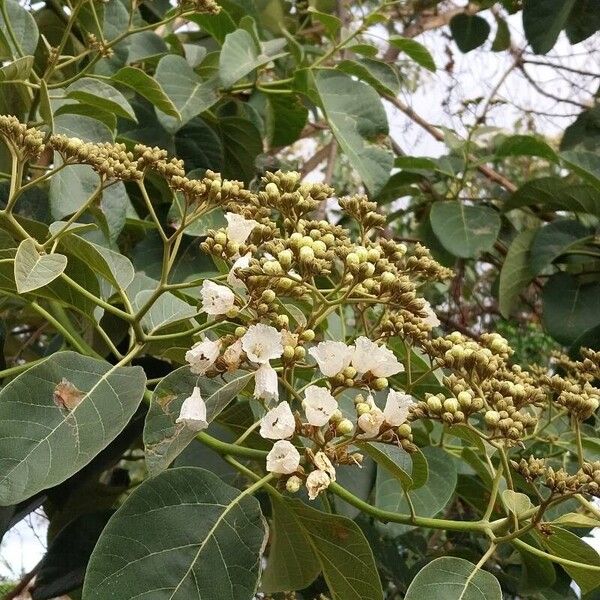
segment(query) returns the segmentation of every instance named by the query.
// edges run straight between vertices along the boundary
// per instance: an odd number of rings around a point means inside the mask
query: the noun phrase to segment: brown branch
[[[314,155],[304,162],[301,172],[302,176],[304,177],[309,173],[316,169],[320,164],[326,160],[330,153],[330,148],[332,145],[336,145],[334,140],[328,144],[320,148],[316,151]]]
[[[27,589],[31,582],[38,572],[41,565],[40,561],[33,569],[27,573],[23,575],[19,583],[11,590],[2,596],[1,600],[13,600],[17,598],[21,593]]]

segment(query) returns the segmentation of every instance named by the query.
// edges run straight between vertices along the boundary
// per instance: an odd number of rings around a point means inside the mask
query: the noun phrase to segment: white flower
[[[404,371],[404,367],[397,359],[391,350],[384,346],[379,346],[364,336],[360,336],[355,341],[355,347],[352,359],[352,365],[360,375],[369,372],[375,377],[388,377]]]
[[[263,438],[272,439],[283,439],[291,437],[294,433],[296,424],[295,419],[288,402],[281,402],[279,405],[272,409],[261,419],[260,434]]]
[[[228,370],[236,370],[239,366],[243,353],[241,340],[237,339],[234,343],[227,347],[223,354],[223,359],[227,366]]]
[[[214,363],[219,356],[220,348],[220,341],[215,342],[205,338],[193,345],[191,349],[186,352],[185,357],[190,366],[191,373],[197,375],[204,374]]]
[[[318,496],[320,492],[328,488],[331,482],[330,476],[324,471],[318,469],[311,472],[308,476],[306,482],[306,486],[310,500],[314,500]]]
[[[266,467],[269,472],[280,474],[289,474],[293,473],[298,469],[300,460],[300,455],[297,449],[289,441],[283,440],[278,440],[273,446],[266,459]]]
[[[214,283],[213,281],[205,280],[201,288],[202,310],[210,315],[218,315],[225,314],[231,310],[234,306],[235,298],[234,293],[228,287]]]
[[[260,366],[255,373],[255,382],[254,397],[258,399],[269,400],[279,400],[278,385],[277,372],[271,367],[269,363],[265,363]]]
[[[199,431],[208,427],[208,423],[206,419],[206,405],[201,396],[200,388],[196,386],[190,396],[185,399],[181,407],[179,415],[175,423],[183,423],[185,426],[194,431]]]
[[[245,334],[241,338],[243,350],[247,353],[248,359],[255,363],[263,364],[268,362],[269,360],[279,358],[283,353],[282,334],[271,326],[263,324],[256,324],[250,326]]]
[[[325,425],[333,413],[338,407],[338,403],[328,389],[314,385],[309,385],[305,391],[305,398],[302,404],[305,411],[306,417],[309,424],[318,427]]]
[[[227,237],[232,241],[239,244],[245,243],[254,228],[258,225],[257,221],[245,218],[241,215],[231,212],[224,214],[228,224],[226,229]]]
[[[324,452],[320,451],[315,454],[313,459],[313,463],[317,469],[323,471],[327,473],[331,481],[336,481],[336,472],[334,467],[330,460]]]
[[[366,435],[366,437],[374,437],[378,435],[381,427],[385,420],[383,412],[378,408],[374,407],[370,412],[360,415],[357,422],[358,426]]]
[[[410,395],[392,390],[390,390],[388,394],[385,407],[383,413],[386,421],[389,425],[396,426],[400,426],[406,421],[410,408],[414,403],[414,398]]]
[[[430,303],[426,300],[423,300],[424,304],[423,311],[427,313],[427,317],[423,320],[433,328],[437,327],[441,324],[437,316],[433,310]]]
[[[244,287],[244,284],[242,280],[238,278],[235,274],[236,269],[244,269],[249,266],[251,257],[251,253],[248,253],[238,258],[237,258],[233,264],[227,277],[227,281],[231,286],[236,287]]]
[[[317,361],[320,371],[327,377],[333,377],[349,366],[352,359],[354,348],[339,341],[323,341],[314,347],[310,348],[308,353]]]

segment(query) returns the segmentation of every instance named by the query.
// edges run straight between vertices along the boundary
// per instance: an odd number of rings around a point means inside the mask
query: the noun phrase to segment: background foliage
[[[473,100],[462,132],[429,124],[411,107],[410,98],[428,72],[452,67],[437,64],[427,47],[413,38],[437,27],[446,33],[451,52],[502,52],[514,58],[510,69],[526,71],[528,61],[544,58],[563,31],[572,45],[591,38],[600,27],[600,4],[594,0],[535,0],[469,3],[466,7],[432,1],[373,3],[225,0],[218,15],[198,11],[200,3],[61,0],[33,3],[0,1],[0,111],[44,130],[90,141],[156,145],[183,159],[186,172],[198,175],[207,168],[252,186],[266,170],[296,169],[334,184],[341,194],[365,191],[387,216],[387,235],[424,242],[441,263],[456,270],[451,285],[433,284],[426,292],[447,331],[457,329],[475,335],[498,328],[517,350],[516,361],[524,365],[545,361],[552,349],[600,348],[600,153],[600,110],[594,100],[576,107],[578,114],[559,139],[547,139],[525,124],[508,133],[487,125],[498,92]],[[126,332],[114,314],[101,315],[84,290],[101,295],[107,286],[150,293],[161,274],[162,243],[138,186],[118,182],[99,191],[92,206],[86,203],[97,187],[97,175],[87,166],[67,166],[50,179],[27,186],[56,159],[50,152],[29,166],[16,210],[17,221],[32,235],[54,235],[74,213],[80,225],[56,239],[58,254],[39,256],[30,244],[15,245],[10,226],[0,233],[4,386],[0,414],[11,415],[32,384],[10,379],[28,365],[69,346],[80,354],[61,353],[27,371],[42,386],[54,387],[52,370],[71,369],[73,380],[94,376],[110,387],[121,375],[113,364],[112,343],[121,351]],[[5,531],[41,504],[50,520],[49,552],[40,569],[34,599],[46,598],[81,587],[85,565],[102,528],[124,492],[146,476],[139,460],[145,418],[144,444],[151,447],[152,413],[139,406],[144,385],[131,381],[131,391],[114,397],[108,430],[97,431],[78,449],[62,444],[65,422],[56,422],[53,464],[32,460],[43,471],[21,488],[22,474],[3,465],[0,520]],[[369,540],[387,597],[422,598],[421,587],[436,579],[424,565],[439,555],[457,555],[444,565],[460,580],[489,591],[485,597],[499,597],[498,584],[480,570],[470,579],[464,559],[478,561],[479,543],[464,532],[435,533],[398,524],[378,525],[336,497],[334,518],[296,500],[273,504],[271,518],[279,534],[280,554],[299,554],[286,582],[310,599],[320,593],[350,599],[327,560],[340,545]],[[425,448],[428,476],[412,499],[428,515],[459,516],[477,509],[483,485],[467,446],[460,462],[439,448]],[[582,573],[513,549],[498,557],[498,576],[504,595],[534,598],[569,598],[572,579],[593,598],[598,572]],[[224,225],[217,210],[188,229],[172,272],[175,284],[216,274],[217,269],[197,248],[208,228]],[[371,465],[344,483],[362,498],[374,498],[377,507],[406,513],[405,500],[387,471]],[[446,146],[442,157],[415,156],[389,135],[388,113],[392,105]],[[142,366],[157,390],[173,384],[168,361],[179,362],[190,338],[157,340]],[[150,335],[178,332],[178,321],[196,315],[189,296],[171,292],[157,311],[147,314],[142,326]],[[240,485],[241,479],[218,455],[194,441],[176,461],[181,465],[208,465],[229,484]],[[158,177],[148,185],[159,221],[174,225],[181,217],[181,207]],[[596,565],[598,557],[575,534],[561,528],[552,553]],[[246,521],[248,545],[261,548],[259,505],[248,494],[231,510]],[[221,440],[230,441],[252,422],[252,414],[223,410],[215,424]],[[5,210],[15,175],[8,147],[0,146],[0,199]],[[567,463],[575,442],[570,438],[542,444],[537,451]],[[529,47],[516,47],[506,20],[517,13],[521,19]],[[199,481],[228,503],[233,490],[207,473]],[[66,340],[51,323],[73,322],[82,339]],[[156,497],[168,501],[167,479],[144,482],[138,492],[156,485]],[[282,584],[274,570],[264,575],[265,591],[280,592]],[[596,423],[589,423],[585,449],[597,456]],[[83,292],[52,276],[66,268],[63,275],[78,283]],[[365,566],[348,560],[339,568],[354,574]],[[55,560],[66,548],[74,549],[69,564]],[[592,87],[598,85],[597,65],[590,65]],[[198,496],[186,520],[207,501]],[[101,317],[108,341],[93,327]],[[589,523],[577,523],[576,534],[589,530]],[[378,597],[376,592],[360,591],[358,598]],[[0,437],[11,437],[8,420]],[[13,260],[25,266],[13,274]]]

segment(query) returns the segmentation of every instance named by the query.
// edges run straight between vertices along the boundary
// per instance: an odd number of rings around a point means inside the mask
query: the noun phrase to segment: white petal
[[[214,283],[213,281],[205,280],[201,288],[202,310],[210,315],[218,315],[225,314],[231,310],[234,306],[235,300],[235,295],[228,287]]]
[[[279,400],[278,385],[277,372],[271,367],[269,363],[266,363],[261,365],[255,374],[255,382],[254,397],[258,399],[269,400]]]
[[[330,460],[324,452],[320,451],[314,455],[313,463],[318,470],[321,470],[326,472],[330,478],[331,482],[336,480],[336,472],[334,467]]]
[[[327,377],[333,377],[350,365],[353,354],[353,347],[349,347],[345,343],[338,341],[323,341],[314,347],[309,349],[309,354],[317,361],[320,371]]]
[[[281,402],[279,405],[272,409],[261,419],[260,434],[263,438],[270,439],[283,439],[291,437],[295,431],[295,419],[288,402]]]
[[[245,351],[250,361],[261,364],[267,363],[269,360],[279,358],[283,353],[282,334],[271,326],[263,324],[256,324],[250,326],[245,334],[241,338],[243,351]]]
[[[231,286],[236,287],[243,287],[245,286],[244,282],[235,275],[235,269],[244,269],[248,267],[250,263],[251,257],[251,253],[247,253],[236,260],[233,264],[229,273],[227,277],[227,281]]]
[[[430,303],[427,300],[423,300],[425,304],[423,310],[427,313],[427,317],[423,320],[433,328],[440,326],[440,322],[437,316],[433,310]]]
[[[352,365],[360,375],[369,372],[376,377],[388,377],[404,371],[404,366],[397,359],[391,350],[384,345],[380,346],[363,336],[361,336],[355,340],[355,348],[352,359]]]
[[[389,425],[398,426],[402,425],[406,420],[408,416],[410,408],[414,403],[414,398],[410,395],[392,390],[390,390],[388,394],[385,407],[383,413],[386,421]]]
[[[289,474],[293,473],[298,469],[300,461],[300,455],[297,449],[289,441],[283,440],[278,440],[273,446],[266,459],[266,467],[269,472],[281,474]]]
[[[305,393],[305,397],[303,404],[308,423],[313,426],[320,427],[326,424],[333,413],[338,408],[338,404],[336,400],[327,388],[311,385],[306,388]]]
[[[235,213],[226,213],[225,217],[228,223],[226,231],[227,235],[230,240],[239,244],[244,244],[252,231],[258,224],[255,220],[247,219],[242,216]]]
[[[220,341],[213,341],[205,338],[194,345],[191,349],[186,352],[185,357],[186,361],[189,363],[191,372],[194,374],[204,374],[214,363],[219,356],[220,348]]]
[[[227,347],[223,354],[223,359],[227,366],[228,370],[234,370],[238,368],[241,361],[242,355],[243,353],[241,340],[237,339],[234,343]]]
[[[374,437],[378,435],[381,427],[383,424],[385,419],[382,411],[377,408],[373,408],[370,412],[362,414],[358,419],[357,423],[359,428],[363,431],[366,437]]]
[[[179,416],[176,420],[176,423],[183,423],[185,426],[194,431],[199,431],[208,427],[208,424],[206,420],[206,406],[204,400],[202,399],[199,387],[195,387],[191,395],[185,399],[181,407]]]

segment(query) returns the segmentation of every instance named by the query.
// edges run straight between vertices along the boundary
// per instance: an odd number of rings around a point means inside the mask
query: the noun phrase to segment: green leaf
[[[455,490],[457,478],[456,468],[454,463],[446,452],[436,447],[426,447],[421,450],[428,464],[428,474],[426,483],[417,489],[408,491],[417,515],[431,517],[440,512],[447,504]],[[375,492],[375,505],[381,509],[404,514],[409,514],[410,510],[404,491],[400,485],[397,478],[386,469],[378,468]],[[381,526],[382,531],[395,536],[410,530],[408,526],[392,523]],[[414,467],[412,477],[415,481]]]
[[[24,56],[0,68],[0,84],[8,81],[13,82],[16,80],[27,80],[32,69],[34,61],[34,56]]]
[[[189,20],[194,22],[215,39],[221,45],[224,43],[226,36],[236,30],[236,24],[227,11],[221,5],[221,9],[218,14],[194,14],[187,17]]]
[[[595,188],[587,184],[575,184],[557,177],[541,177],[527,182],[509,197],[504,206],[504,212],[525,206],[538,205],[555,210],[565,210],[576,213],[586,213],[600,217],[600,195]]]
[[[571,44],[576,44],[588,38],[600,29],[600,3],[596,0],[583,0],[585,1],[577,4],[577,10],[571,10],[565,30],[568,38]]]
[[[434,599],[453,600],[502,600],[502,592],[498,580],[491,574],[482,570],[472,563],[461,558],[451,557],[441,557],[432,561],[419,571],[411,583],[406,593],[405,600],[430,600]]]
[[[137,122],[135,114],[131,106],[124,96],[114,87],[102,81],[88,77],[83,77],[70,85],[65,91],[65,95],[106,111],[111,112],[118,116],[130,119]]]
[[[536,229],[525,229],[518,234],[512,242],[509,248],[501,268],[499,279],[499,289],[498,293],[499,301],[499,308],[502,315],[507,318],[516,306],[520,294],[533,278],[534,274],[530,266],[529,253],[531,245],[537,233]]]
[[[219,98],[215,80],[202,80],[194,71],[183,57],[171,54],[162,58],[158,64],[155,75],[155,80],[159,84],[175,106],[180,115],[180,119],[174,118],[165,113],[157,106],[157,115],[160,122],[167,131],[174,133],[194,117],[208,109],[216,103]]]
[[[301,133],[307,122],[308,116],[308,110],[296,95],[266,94],[267,98],[266,124],[267,136],[271,147],[278,147],[290,145],[299,139]]]
[[[354,76],[368,84],[375,89],[381,94],[394,96],[399,92],[400,82],[397,73],[394,68],[382,61],[370,58],[361,58],[354,60],[342,60],[336,66],[337,69],[350,75]]]
[[[60,245],[64,251],[77,256],[85,262],[96,272],[117,288],[124,289],[130,284],[134,277],[135,272],[131,261],[121,254],[82,238],[74,232],[70,230],[60,237]],[[64,222],[56,222],[50,225],[50,231],[53,235],[64,227]]]
[[[313,77],[318,102],[321,106],[325,116],[337,141],[348,157],[350,163],[360,176],[371,194],[376,195],[388,180],[393,163],[393,154],[380,142],[388,135],[388,126],[387,117],[379,96],[375,90],[363,82],[354,80],[348,75],[334,71],[320,71]]]
[[[49,284],[63,273],[67,265],[67,257],[61,254],[40,254],[37,249],[35,241],[31,238],[27,238],[20,243],[15,256],[14,267],[14,273],[15,281],[18,293],[23,294],[45,286]]]
[[[63,134],[70,137],[77,137],[87,142],[108,142],[113,140],[113,136],[111,132],[104,123],[88,116],[75,114],[61,114],[55,117],[55,133]]]
[[[157,600],[204,598],[212,600],[248,600],[254,596],[258,583],[261,557],[265,542],[266,528],[258,501],[221,481],[217,476],[205,470],[193,467],[181,467],[168,470],[153,478],[145,480],[127,499],[108,522],[93,553],[87,570],[83,593],[84,600],[128,600],[145,597]]]
[[[71,352],[58,352],[34,366],[7,384],[0,392],[0,505],[15,504],[40,491],[61,483],[85,466],[121,432],[139,405],[145,389],[146,379],[142,367],[120,367]]]
[[[587,332],[600,324],[600,282],[586,283],[567,273],[557,273],[548,280],[543,291],[543,323],[549,334],[562,344],[570,346],[580,337]]]
[[[596,518],[587,516],[580,513],[567,513],[560,516],[552,522],[555,525],[561,525],[565,527],[582,528],[595,528],[600,527],[600,520]]]
[[[272,56],[263,53],[260,47],[250,33],[243,29],[238,29],[226,36],[219,58],[219,80],[224,88],[231,88],[232,85],[248,75],[261,66],[283,55],[279,54]]]
[[[333,600],[383,600],[383,593],[371,549],[364,535],[355,522],[345,517],[324,513],[310,507],[299,500],[286,498],[282,501],[289,510],[289,516],[302,531],[309,542],[317,559]]]
[[[339,18],[331,14],[324,13],[319,11],[312,6],[310,6],[307,12],[311,15],[313,22],[317,21],[323,25],[329,38],[333,40],[341,29],[342,23]]]
[[[223,176],[227,178],[241,180],[246,183],[253,179],[256,174],[256,158],[263,150],[261,135],[255,125],[247,119],[240,117],[224,117],[219,120],[217,125],[221,140],[224,155]]]
[[[223,409],[240,393],[254,375],[246,371],[237,371],[232,374],[226,373],[222,376],[211,378],[192,374],[189,367],[185,366],[173,371],[161,380],[153,392],[152,399],[146,418],[143,437],[144,441],[146,464],[151,476],[167,468],[195,437],[197,433],[181,424],[175,424],[184,400],[191,394],[195,386],[199,387],[207,408],[207,423],[212,422]]]
[[[397,479],[405,490],[412,489],[414,486],[413,478],[408,474],[412,467],[411,455],[399,447],[388,444],[373,442],[367,443],[359,444],[360,448],[366,452],[377,464],[384,468]]]
[[[164,113],[177,119],[182,118],[175,105],[157,81],[138,68],[129,66],[121,68],[118,72],[111,76],[111,80],[129,87],[153,104],[157,109]]]
[[[433,72],[436,72],[436,64],[431,54],[425,46],[412,39],[395,36],[391,36],[389,41],[390,45],[397,48],[404,53],[421,66]]]
[[[509,137],[504,140],[496,151],[496,157],[501,158],[509,156],[536,156],[544,158],[552,162],[557,162],[558,158],[556,153],[547,143],[540,139],[529,135],[515,135]]]
[[[318,556],[312,547],[311,540],[306,531],[296,520],[294,512],[289,508],[288,503],[272,497],[271,503],[272,507],[271,523],[270,527],[272,539],[267,564],[261,579],[261,591],[269,593],[303,589],[308,587],[322,571]]]
[[[535,276],[542,271],[554,261],[567,251],[580,245],[583,238],[589,237],[590,231],[578,221],[571,219],[558,219],[545,225],[537,230],[530,249],[530,269]]]
[[[576,4],[576,0],[523,0],[523,27],[527,40],[536,54],[545,54],[553,48],[561,31],[566,25],[569,16]]]
[[[556,556],[589,565],[600,566],[600,556],[595,549],[573,533],[549,523],[550,535],[540,535],[536,536],[546,550]],[[576,567],[561,565],[564,569],[576,582],[584,595],[600,586],[600,572]]]
[[[560,157],[564,163],[597,189],[600,190],[600,157],[597,152],[593,152],[573,150],[561,152]]]
[[[510,511],[519,516],[528,511],[533,505],[530,499],[527,495],[507,489],[502,492],[502,499],[506,508]]]
[[[478,205],[466,205],[461,202],[450,201],[448,202],[435,202],[431,208],[430,220],[433,231],[445,248],[456,256],[464,258],[476,257],[481,252],[490,250],[493,246],[500,230],[501,221],[497,212],[490,207]]]
[[[452,35],[458,47],[463,53],[467,53],[481,46],[487,39],[491,30],[489,23],[483,18],[477,15],[469,15],[465,13],[460,13],[451,18],[449,25]]]
[[[510,49],[511,37],[509,27],[505,19],[497,15],[494,15],[497,27],[495,37],[491,47],[491,51],[498,52]]]
[[[22,56],[34,55],[36,50],[39,38],[39,31],[34,18],[30,11],[23,7],[15,0],[2,0],[3,10],[0,11],[0,59],[10,59]],[[8,24],[4,17],[5,12]]]

